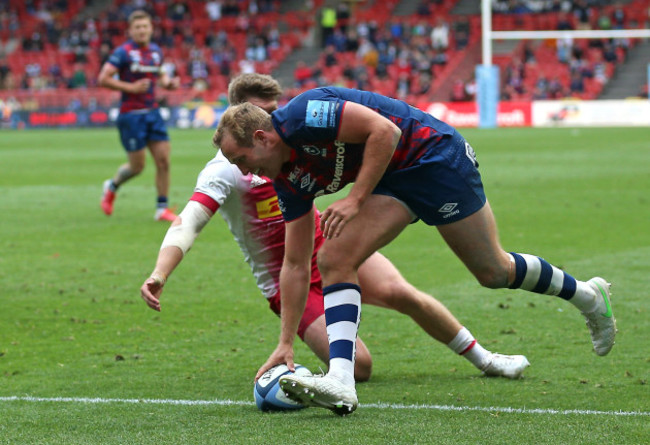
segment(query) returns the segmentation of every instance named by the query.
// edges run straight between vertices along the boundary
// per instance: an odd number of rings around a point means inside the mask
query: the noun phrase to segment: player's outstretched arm
[[[267,361],[258,371],[255,378],[256,380],[267,370],[280,363],[286,363],[290,370],[295,371],[293,356],[293,343],[297,333],[298,327],[304,311],[309,289],[311,277],[311,258],[313,254],[314,242],[314,207],[308,213],[293,221],[286,223],[285,248],[285,254],[280,276],[281,308],[281,332],[278,345]]]
[[[164,286],[168,277],[182,260],[185,254],[192,246],[197,236],[213,215],[212,211],[206,206],[195,201],[190,201],[172,223],[162,243],[154,269],[149,278],[147,278],[141,287],[141,296],[148,306],[155,310],[160,311],[160,297]]]

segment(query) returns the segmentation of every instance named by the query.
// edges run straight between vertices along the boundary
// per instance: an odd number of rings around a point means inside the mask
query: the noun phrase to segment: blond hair
[[[151,23],[152,19],[152,18],[150,14],[143,10],[135,10],[129,15],[128,20],[128,24],[131,25],[134,21],[142,19],[146,19],[150,21]]]
[[[223,139],[226,133],[230,134],[238,145],[242,147],[253,147],[253,135],[256,130],[260,129],[266,131],[272,130],[271,116],[259,107],[246,102],[240,104],[229,106],[221,118],[212,140],[215,147],[220,147]]]
[[[282,89],[278,81],[269,75],[254,73],[246,73],[238,76],[231,80],[228,86],[228,98],[231,105],[239,104],[245,102],[252,97],[256,97],[265,100],[277,100],[282,94]]]

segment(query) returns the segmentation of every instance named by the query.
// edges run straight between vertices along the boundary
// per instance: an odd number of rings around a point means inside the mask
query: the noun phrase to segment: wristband
[[[165,285],[167,277],[164,273],[155,271],[151,274],[150,278],[154,280],[154,282],[160,285],[161,287]]]

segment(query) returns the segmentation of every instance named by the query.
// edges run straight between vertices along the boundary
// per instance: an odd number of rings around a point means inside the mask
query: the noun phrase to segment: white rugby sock
[[[447,346],[452,350],[465,358],[473,364],[477,369],[482,370],[489,362],[489,360],[492,353],[482,347],[467,328],[463,327],[456,336]]]

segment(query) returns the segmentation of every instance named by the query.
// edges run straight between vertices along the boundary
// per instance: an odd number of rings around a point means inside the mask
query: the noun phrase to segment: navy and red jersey
[[[314,198],[339,191],[346,185],[355,181],[362,162],[365,144],[346,143],[338,140],[342,115],[347,101],[364,105],[395,123],[403,132],[384,175],[412,166],[428,151],[433,150],[443,137],[454,134],[454,128],[426,113],[409,105],[405,102],[371,92],[335,87],[326,87],[310,90],[297,96],[286,105],[272,113],[272,123],[283,141],[293,149],[290,161],[283,168],[280,174],[274,181],[285,220],[291,221],[307,213],[312,207]]]
[[[154,85],[161,71],[162,57],[162,52],[159,46],[155,43],[151,43],[144,48],[131,40],[116,48],[107,61],[117,68],[120,80],[127,82],[133,82],[143,78],[147,78],[151,80],[151,86],[147,92],[139,94],[133,94],[122,92],[121,107],[119,112],[123,113],[136,110],[156,108],[157,106],[154,94]]]

